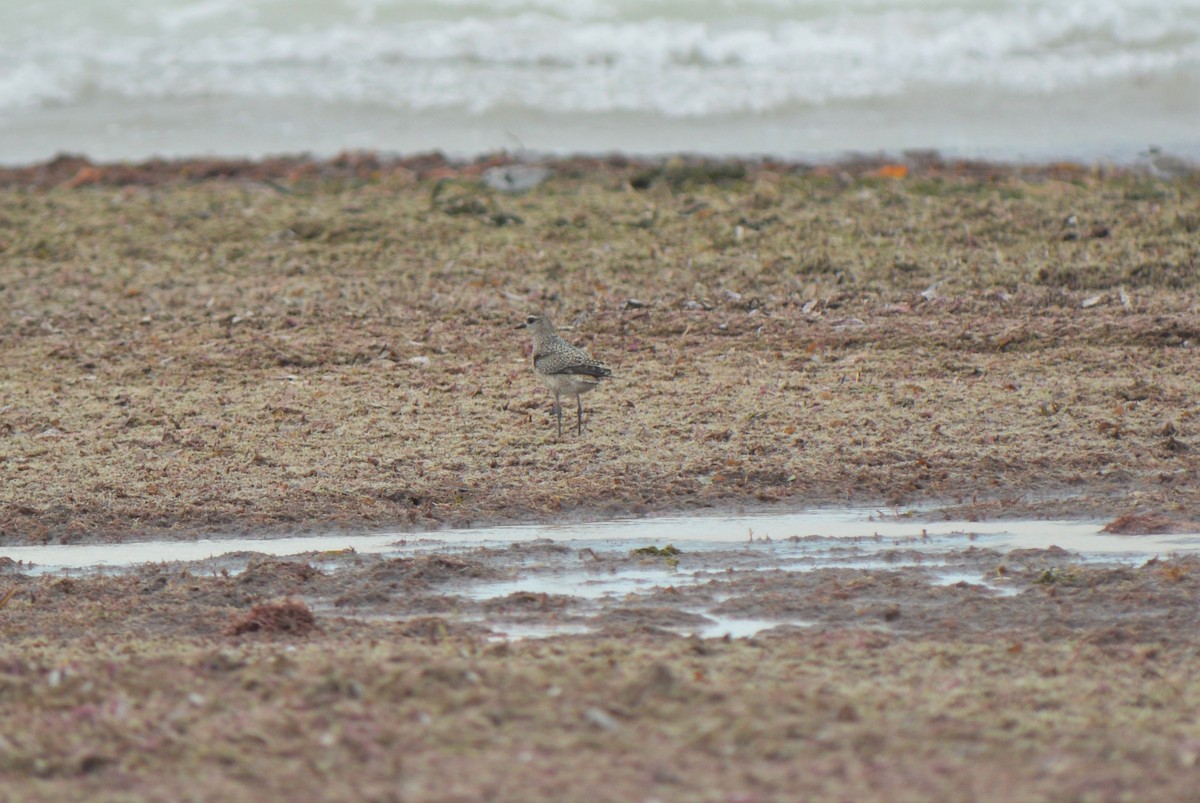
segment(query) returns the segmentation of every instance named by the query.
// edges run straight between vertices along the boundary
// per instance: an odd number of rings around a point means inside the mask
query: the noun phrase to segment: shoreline
[[[643,173],[687,169],[699,171],[720,166],[747,174],[760,170],[784,174],[840,175],[845,178],[895,177],[902,167],[905,177],[931,177],[991,179],[1006,177],[1077,179],[1082,176],[1148,175],[1152,172],[1144,157],[1124,162],[1101,159],[985,158],[949,155],[935,149],[830,153],[807,158],[792,158],[764,155],[728,155],[691,152],[644,154],[619,152],[558,155],[518,150],[498,150],[472,155],[448,155],[436,149],[405,154],[350,149],[326,157],[300,152],[251,157],[235,156],[179,156],[116,160],[93,160],[86,154],[66,151],[46,160],[0,166],[0,187],[21,187],[144,186],[217,180],[293,181],[351,179],[379,181],[391,178],[416,181],[475,178],[491,167],[526,164],[539,165],[574,175],[607,171],[629,171],[633,179]]]

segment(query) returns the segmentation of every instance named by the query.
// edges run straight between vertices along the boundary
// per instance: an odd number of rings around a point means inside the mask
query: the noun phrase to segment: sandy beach
[[[0,171],[0,466],[0,556],[5,546],[393,530],[419,537],[450,527],[714,511],[782,511],[853,505],[938,519],[1087,518],[1130,536],[1200,529],[1196,427],[1200,176],[1164,181],[1138,170],[944,161],[932,154],[816,165],[761,161],[570,159],[547,163],[550,178],[523,195],[494,191],[483,179],[505,156],[466,162],[349,154],[327,161],[294,158],[99,165],[75,158]],[[328,800],[1196,799],[1200,749],[1196,558],[1175,556],[1126,567],[1085,565],[1061,550],[956,555],[970,581],[938,587],[924,566],[780,571],[770,555],[608,554],[543,543],[440,551],[403,559],[314,554],[284,559],[248,556],[234,569],[149,565],[132,572],[62,577],[1,564],[0,776],[11,799],[179,799],[248,799],[312,789]],[[469,587],[534,571],[623,571],[666,561],[679,573],[735,571],[721,592],[679,586],[581,611],[574,595],[515,593],[491,604],[469,597]],[[527,334],[512,328],[535,310],[552,314],[565,337],[611,365],[617,378],[584,397],[585,431],[556,434],[549,393],[532,374]],[[677,632],[700,600],[737,616],[804,620],[744,639],[702,639]],[[586,629],[531,640],[495,639],[491,622],[586,623]]]
[[[1197,219],[1195,182],[1161,183],[1136,173],[1101,175],[1070,165],[1018,169],[976,164],[848,164],[818,168],[770,164],[563,162],[534,193],[512,197],[488,190],[479,180],[489,161],[456,166],[434,157],[398,163],[349,155],[335,162],[189,163],[103,168],[72,160],[2,175],[6,311],[0,429],[9,479],[0,492],[0,531],[9,543],[124,538],[228,531],[437,526],[747,505],[935,505],[973,516],[1158,514],[1188,520],[1198,511],[1194,459]],[[585,436],[556,437],[549,393],[532,374],[522,318],[544,308],[570,338],[612,366],[618,378],[590,396]]]

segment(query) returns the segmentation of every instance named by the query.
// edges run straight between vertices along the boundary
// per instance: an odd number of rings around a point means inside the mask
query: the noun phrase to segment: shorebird
[[[577,434],[582,434],[582,412],[581,395],[595,388],[602,378],[611,376],[611,370],[602,363],[595,360],[585,351],[568,343],[559,336],[549,316],[544,314],[528,316],[516,329],[530,329],[532,335],[534,371],[554,394],[554,410],[558,425],[558,435],[562,435],[561,395],[575,395],[577,403]]]
[[[1139,154],[1146,162],[1149,172],[1156,178],[1169,181],[1187,176],[1198,168],[1194,165],[1181,158],[1166,153],[1159,146],[1151,146],[1145,151]]]

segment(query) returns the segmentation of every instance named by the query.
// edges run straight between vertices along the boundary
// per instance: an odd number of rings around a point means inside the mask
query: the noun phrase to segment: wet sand
[[[520,197],[487,191],[477,178],[488,165],[351,156],[338,160],[97,166],[69,160],[0,176],[0,256],[6,268],[0,396],[0,553],[21,546],[388,531],[412,545],[399,555],[331,550],[286,557],[253,554],[68,577],[14,562],[1,564],[0,777],[18,799],[178,799],[242,799],[316,790],[326,799],[970,799],[1189,800],[1200,786],[1196,557],[1146,550],[1102,562],[1052,544],[927,543],[916,528],[904,543],[862,541],[806,557],[804,535],[670,552],[661,538],[602,548],[563,538],[470,545],[437,540],[452,527],[505,522],[582,522],[671,511],[782,512],[843,504],[993,527],[1015,517],[1083,518],[1123,539],[1197,531],[1195,292],[1200,184],[1060,165],[1016,169],[915,158],[909,165],[560,162],[549,182]],[[515,321],[544,307],[622,378],[587,397],[587,430],[559,439]]]
[[[997,550],[986,535],[955,536],[819,539],[637,546],[611,541],[528,540],[504,546],[434,543],[402,545],[403,558],[336,550],[283,557],[243,551],[196,563],[155,563],[96,575],[31,574],[23,565],[1,569],[5,591],[0,614],[9,647],[0,671],[5,719],[16,724],[0,745],[6,788],[24,800],[77,795],[169,799],[186,791],[202,800],[284,794],[300,785],[326,800],[619,799],[779,800],[796,798],[1190,800],[1200,779],[1197,610],[1200,558],[1115,555],[1089,557],[1059,548]]]

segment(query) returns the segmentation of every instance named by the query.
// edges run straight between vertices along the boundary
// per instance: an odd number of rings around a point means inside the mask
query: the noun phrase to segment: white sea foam
[[[1044,105],[1051,117],[1061,98],[1092,97],[1099,105],[1124,104],[1112,113],[1145,117],[1148,107],[1165,109],[1161,128],[1166,144],[1189,146],[1178,117],[1200,119],[1200,0],[1134,0],[995,2],[980,0],[901,0],[704,2],[611,0],[424,0],[350,0],[298,3],[287,0],[46,0],[7,8],[0,32],[0,160],[12,161],[5,134],[84,122],[71,112],[78,109],[125,134],[153,123],[169,127],[186,110],[229,110],[253,125],[256,105],[291,111],[306,131],[315,115],[328,115],[322,134],[336,140],[336,125],[376,126],[385,114],[411,122],[433,113],[492,126],[516,119],[559,121],[568,130],[571,117],[625,115],[701,136],[715,119],[751,127],[764,118],[788,118],[802,134],[767,150],[783,152],[821,140],[810,131],[829,113],[876,111],[885,117],[877,147],[888,147],[886,121],[907,107],[920,116],[922,103],[994,98],[996,107]],[[616,148],[638,151],[638,131]],[[435,125],[424,147],[441,146]],[[946,144],[932,129],[926,146]]]

